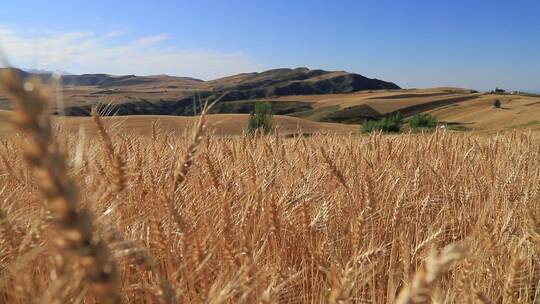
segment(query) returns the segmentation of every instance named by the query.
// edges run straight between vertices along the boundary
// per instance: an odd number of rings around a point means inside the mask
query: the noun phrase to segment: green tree
[[[429,114],[422,114],[420,113],[413,116],[410,121],[410,126],[412,129],[425,128],[435,128],[437,125],[437,119],[433,116]]]
[[[493,104],[494,107],[497,108],[501,108],[502,103],[501,102],[499,99],[496,99]]]
[[[254,111],[251,112],[248,121],[247,131],[249,135],[254,135],[257,131],[263,134],[268,134],[272,132],[273,122],[273,112],[271,103],[267,102],[256,102]]]
[[[253,111],[249,114],[247,130],[248,134],[253,135],[255,132],[257,128],[256,123],[255,115]]]
[[[362,130],[362,133],[370,133],[375,130],[376,124],[377,126],[377,121],[373,120],[364,120],[364,121],[361,126]]]
[[[393,115],[386,116],[379,120],[366,120],[362,125],[362,133],[369,133],[375,131],[381,131],[387,133],[395,133],[400,132],[403,121],[403,115],[399,112]]]

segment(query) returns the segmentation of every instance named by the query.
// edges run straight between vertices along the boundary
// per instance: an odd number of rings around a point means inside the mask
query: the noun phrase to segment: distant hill
[[[112,113],[119,115],[192,115],[201,109],[195,104],[201,100],[222,97],[221,102],[236,101],[297,95],[314,95],[342,93],[348,93],[369,90],[396,90],[401,88],[395,84],[381,80],[368,78],[358,74],[340,71],[311,70],[307,68],[283,68],[257,73],[246,73],[208,81],[186,77],[177,77],[164,75],[148,76],[125,75],[119,76],[104,74],[63,75],[62,79],[64,100],[67,106],[64,110],[65,115],[80,116],[88,115],[92,106],[98,103],[107,103],[112,105]],[[34,75],[46,81],[51,78],[51,73],[39,73]],[[20,71],[23,77],[27,77],[33,74],[24,71]],[[7,106],[0,99],[0,108]]]
[[[358,74],[350,73],[342,71],[332,72],[321,70],[312,70],[305,68],[298,68],[294,69],[276,69],[258,73],[251,73],[222,78],[210,82],[216,89],[229,90],[229,92],[224,98],[224,100],[243,100],[256,98],[275,97],[293,95],[328,94],[341,93],[347,93],[366,90],[401,89],[396,84],[376,79],[371,79]]]

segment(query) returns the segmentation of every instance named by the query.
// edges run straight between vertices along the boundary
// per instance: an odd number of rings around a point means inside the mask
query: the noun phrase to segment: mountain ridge
[[[192,115],[201,109],[193,104],[199,100],[207,99],[212,100],[220,98],[220,103],[295,95],[314,95],[357,92],[367,90],[396,90],[401,88],[394,83],[367,77],[359,74],[342,71],[328,71],[302,67],[298,68],[282,68],[269,70],[261,72],[243,73],[206,81],[194,78],[163,75],[145,76],[96,74],[66,75],[62,77],[63,91],[67,107],[55,113],[64,113],[71,116],[87,116],[92,106],[101,103],[110,103],[116,115]],[[52,74],[38,74],[33,76],[49,81]],[[33,75],[20,70],[22,77],[28,77]]]
[[[193,77],[185,76],[180,76],[164,74],[152,75],[119,74],[97,73],[89,73],[75,74],[64,71],[60,71],[59,75],[62,77],[64,85],[72,85],[79,86],[88,85],[83,81],[77,81],[78,78],[94,78],[99,79],[89,83],[89,85],[115,86],[117,80],[126,79],[140,79],[157,81],[161,79],[176,79],[189,80],[197,82],[214,83],[221,83],[231,79],[237,79],[242,77],[246,78],[251,77],[256,78],[267,78],[275,75],[278,77],[285,74],[287,78],[280,78],[281,81],[292,79],[299,80],[294,76],[302,75],[301,79],[307,79],[311,77],[316,77],[322,75],[339,75],[337,74],[360,76],[367,79],[383,82],[396,89],[401,88],[394,83],[374,78],[369,78],[357,73],[349,72],[343,70],[335,71],[329,71],[321,69],[310,69],[306,67],[298,67],[296,68],[279,68],[271,69],[260,72],[248,72],[231,75],[208,80],[204,80]],[[59,74],[52,71],[36,69],[15,69],[25,78],[32,75],[45,79],[51,78],[54,74]]]

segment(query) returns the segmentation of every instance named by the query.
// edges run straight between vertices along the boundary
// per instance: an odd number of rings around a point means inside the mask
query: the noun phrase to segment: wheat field
[[[17,133],[0,138],[0,303],[461,303],[539,303],[540,294],[540,140],[534,133],[516,132],[485,136],[439,131],[427,134],[382,135],[322,135],[287,137],[279,135],[218,137],[210,134],[203,115],[190,133],[170,135],[153,123],[149,136],[135,135],[105,127],[98,113],[94,112],[95,133],[69,132],[53,126],[44,105],[50,98],[37,82],[29,86],[10,73],[3,76],[3,85],[15,104]]]

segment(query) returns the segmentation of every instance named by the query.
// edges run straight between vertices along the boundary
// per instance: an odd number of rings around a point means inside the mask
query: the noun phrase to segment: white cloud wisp
[[[28,33],[0,26],[0,47],[12,64],[19,67],[53,70],[64,70],[74,73],[106,73],[118,75],[127,74],[146,75],[165,74],[210,79],[239,73],[259,70],[260,66],[253,62],[247,55],[240,52],[229,53],[207,50],[184,50],[166,45],[171,41],[170,37],[163,34],[141,37],[129,40],[120,32],[111,32],[100,35],[90,32],[48,32],[44,31]]]

